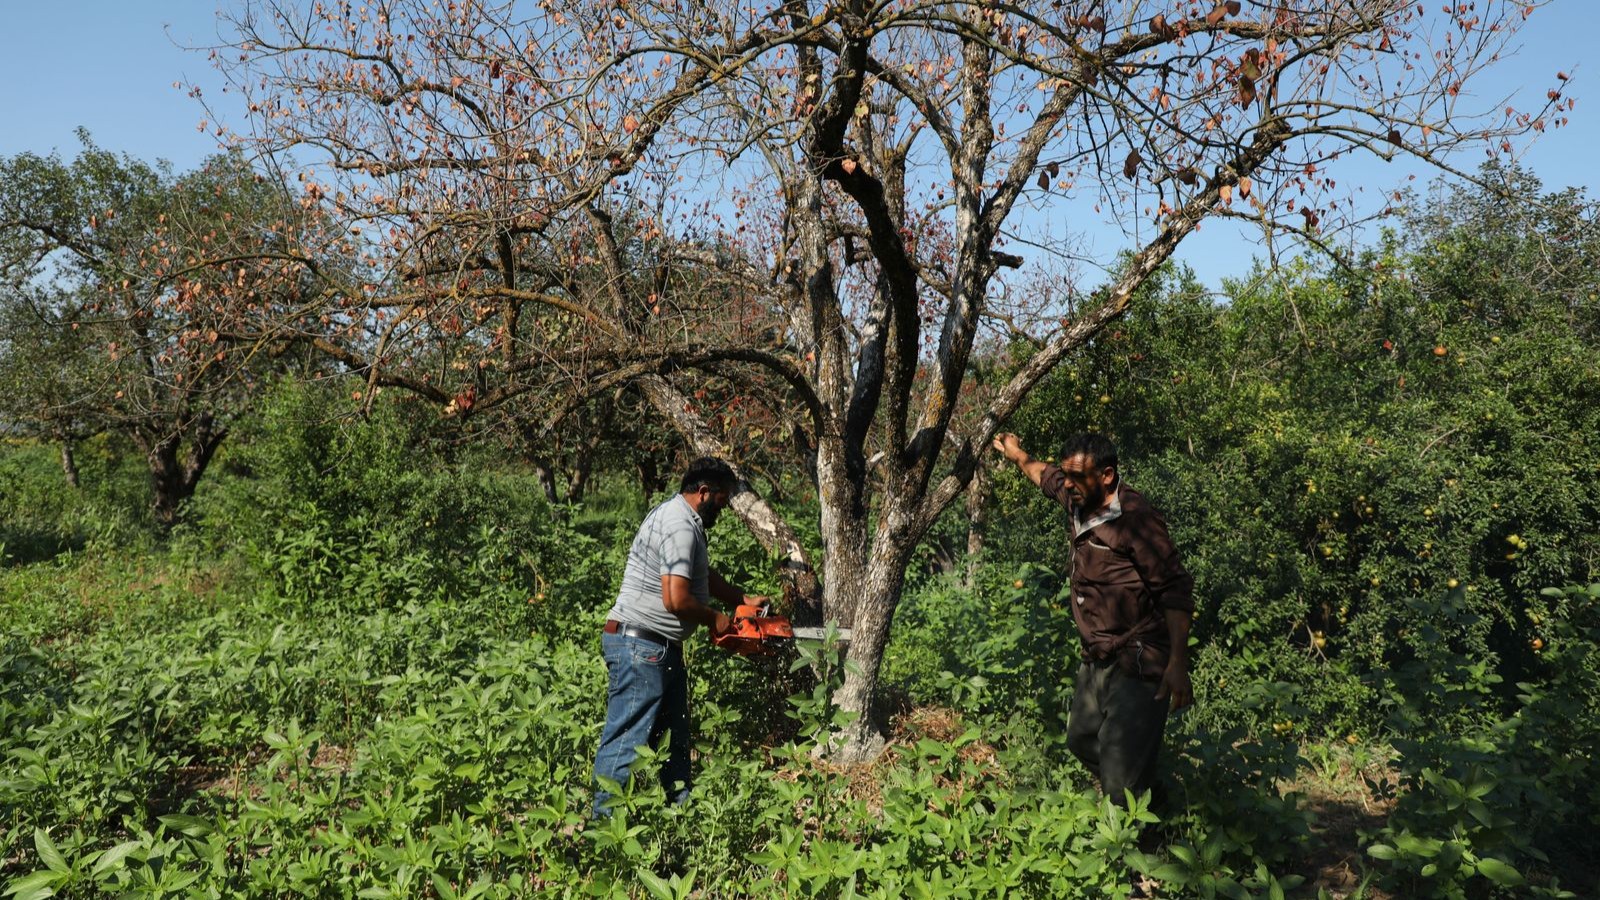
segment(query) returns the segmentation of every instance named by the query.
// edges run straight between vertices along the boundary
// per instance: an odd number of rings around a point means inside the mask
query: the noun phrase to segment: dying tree
[[[1140,286],[1206,218],[1233,217],[1316,242],[1383,207],[1336,190],[1340,162],[1354,153],[1415,156],[1449,169],[1463,147],[1505,152],[1525,133],[1564,124],[1561,84],[1525,111],[1469,90],[1537,4],[1491,0],[1436,8],[1405,0],[959,2],[955,0],[797,0],[741,6],[682,0],[319,3],[250,0],[228,18],[237,38],[215,57],[251,112],[237,139],[274,159],[292,150],[308,161],[304,176],[333,213],[367,234],[380,279],[328,287],[366,334],[326,348],[378,384],[403,384],[457,412],[530,392],[555,399],[552,417],[598,393],[631,383],[697,452],[722,452],[725,443],[694,391],[708,380],[779,382],[796,441],[814,460],[826,578],[820,583],[793,532],[753,490],[734,500],[742,519],[789,560],[801,596],[820,594],[822,613],[854,628],[853,673],[836,699],[860,718],[842,737],[848,757],[874,754],[883,724],[873,704],[881,659],[911,553],[936,519],[966,489],[992,436],[1044,374],[1128,308]],[[1028,332],[1037,346],[962,428],[951,429],[983,334]],[[1060,247],[1060,222],[1083,230],[1105,218],[1129,237],[1100,283],[1073,282]],[[407,345],[442,341],[473,362],[461,371],[416,369]]]
[[[312,296],[299,219],[310,213],[295,209],[282,185],[274,185],[238,156],[219,156],[182,175],[97,148],[84,135],[85,148],[72,162],[26,153],[0,160],[0,316],[9,328],[0,350],[4,416],[12,426],[60,443],[69,480],[75,477],[70,447],[94,432],[114,431],[128,438],[143,454],[149,471],[154,519],[163,528],[174,524],[249,395],[253,380],[273,365],[280,330],[310,310],[321,316],[324,299]]]

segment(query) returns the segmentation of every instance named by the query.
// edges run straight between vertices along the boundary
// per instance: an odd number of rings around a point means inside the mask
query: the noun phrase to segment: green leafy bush
[[[58,448],[30,441],[0,442],[0,567],[48,560],[64,552],[81,550],[89,546],[113,547],[149,545],[151,531],[143,513],[148,504],[147,476],[116,439],[103,435],[75,447],[81,487],[70,488],[58,462]]]

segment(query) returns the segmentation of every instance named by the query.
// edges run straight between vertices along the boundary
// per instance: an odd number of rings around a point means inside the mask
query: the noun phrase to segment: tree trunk
[[[980,560],[984,546],[984,539],[992,476],[990,467],[980,464],[974,471],[974,476],[967,489],[966,508],[968,522],[967,551],[964,584],[968,591],[975,590]]]
[[[558,504],[559,500],[553,466],[547,459],[535,457],[530,459],[547,501],[552,506]]]
[[[581,503],[585,495],[587,483],[592,472],[592,452],[583,452],[574,463],[574,467],[568,476],[568,501],[574,503]]]
[[[582,442],[573,464],[573,468],[568,475],[568,502],[581,503],[586,493],[586,488],[592,473],[595,456],[601,441],[602,428],[594,428]],[[608,414],[603,430],[610,430],[610,418]]]
[[[189,496],[184,490],[181,466],[178,457],[178,442],[176,436],[158,440],[145,454],[150,473],[152,490],[152,514],[158,527],[164,531],[176,524],[181,503]]]
[[[646,502],[666,489],[666,482],[660,473],[656,459],[651,455],[645,454],[637,458],[636,462],[639,478],[639,487]]]
[[[891,520],[883,521],[865,566],[842,577],[831,555],[825,595],[828,599],[847,593],[850,602],[852,637],[846,659],[851,666],[841,686],[834,692],[834,701],[839,708],[855,715],[855,719],[836,734],[830,749],[835,759],[850,764],[868,763],[877,758],[887,744],[889,711],[878,703],[880,664],[890,636],[893,615],[899,603],[907,568],[916,542],[905,529],[904,523]]]
[[[81,484],[79,470],[75,460],[74,441],[69,437],[62,436],[60,440],[60,460],[63,471],[69,486],[74,489],[81,489]]]
[[[182,504],[192,497],[215,452],[227,434],[227,428],[217,428],[212,416],[208,412],[193,419],[188,430],[188,453],[181,453],[185,429],[180,425],[171,431],[155,437],[134,432],[133,439],[145,452],[152,485],[152,515],[161,531],[170,530],[180,519]]]

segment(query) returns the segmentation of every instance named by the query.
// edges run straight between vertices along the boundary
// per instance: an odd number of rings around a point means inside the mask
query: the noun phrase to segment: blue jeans
[[[686,673],[680,644],[666,645],[638,637],[602,634],[602,649],[609,673],[606,718],[594,764],[595,787],[594,812],[605,816],[611,795],[599,786],[601,776],[627,785],[639,745],[658,747],[664,736],[669,742],[668,754],[659,771],[661,785],[673,802],[686,800],[691,784],[690,757],[690,722]]]

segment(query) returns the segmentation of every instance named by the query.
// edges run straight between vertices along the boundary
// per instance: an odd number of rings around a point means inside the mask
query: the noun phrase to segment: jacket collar
[[[1122,494],[1122,486],[1119,478],[1119,484],[1109,503],[1094,515],[1085,521],[1079,519],[1076,509],[1072,516],[1074,528],[1074,538],[1082,535],[1093,528],[1119,518],[1123,513]]]

